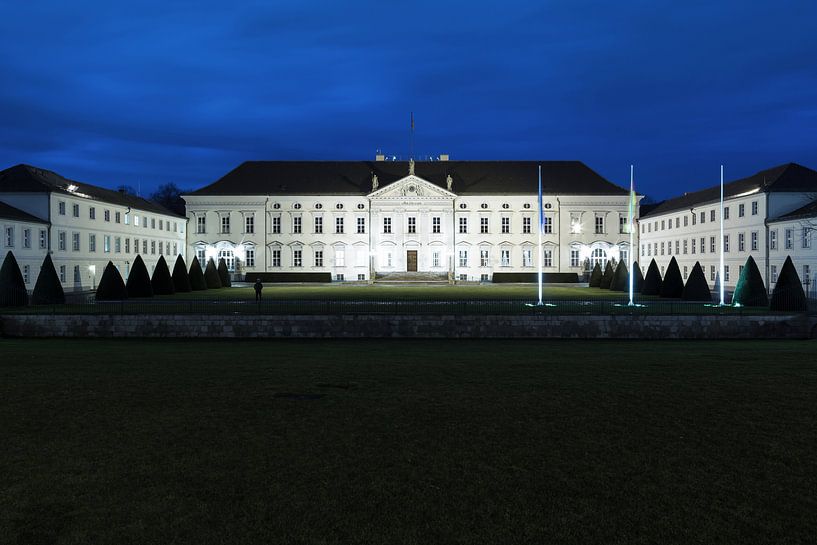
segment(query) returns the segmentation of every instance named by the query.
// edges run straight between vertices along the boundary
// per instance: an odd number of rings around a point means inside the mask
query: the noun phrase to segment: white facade
[[[812,298],[817,298],[817,284],[814,280],[817,269],[817,255],[815,231],[817,227],[817,214],[810,216],[787,219],[780,219],[770,220],[768,226],[770,239],[775,242],[769,246],[769,283],[773,287],[787,257],[790,256],[802,283],[805,292]]]
[[[37,276],[44,257],[48,238],[48,224],[36,218],[27,219],[6,217],[0,212],[0,225],[2,229],[2,240],[0,244],[2,251],[0,255],[0,265],[10,250],[17,261],[27,287],[31,289],[36,281]]]

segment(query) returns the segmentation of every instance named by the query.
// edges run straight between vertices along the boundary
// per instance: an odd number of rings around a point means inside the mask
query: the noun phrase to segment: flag
[[[630,230],[632,231],[634,227],[634,219],[637,203],[637,198],[631,182],[629,205]]]
[[[541,169],[541,165],[539,165],[538,195],[539,217],[539,227],[540,233],[544,233],[544,220],[543,207],[542,186]]]

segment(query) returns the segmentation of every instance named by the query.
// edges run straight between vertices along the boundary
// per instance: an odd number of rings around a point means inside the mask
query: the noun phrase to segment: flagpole
[[[725,306],[725,280],[724,276],[725,272],[724,259],[724,185],[723,164],[720,167],[720,251],[720,305]]]
[[[634,250],[633,246],[634,232],[634,220],[635,208],[634,203],[635,197],[634,193],[633,170],[633,166],[631,163],[630,168],[630,183],[629,216],[630,214],[629,237],[630,260],[629,267],[629,305],[633,307],[634,271]]]
[[[541,165],[538,166],[538,193],[539,215],[538,244],[538,305],[541,306],[543,305],[542,293],[543,261],[542,234],[543,228],[543,217],[542,188]]]

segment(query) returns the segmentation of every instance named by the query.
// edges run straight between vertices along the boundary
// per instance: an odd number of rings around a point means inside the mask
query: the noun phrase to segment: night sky
[[[718,183],[718,164],[725,163],[728,180],[791,160],[817,169],[817,1],[674,1],[452,2],[162,2],[4,2],[0,3],[0,117],[0,169],[23,162],[54,170],[70,178],[114,188],[121,184],[140,187],[143,196],[165,181],[192,189],[208,184],[245,160],[372,160],[377,150],[408,159],[409,112],[415,112],[415,157],[449,153],[452,159],[580,159],[615,183],[627,185],[630,162],[635,164],[637,190],[658,199]]]

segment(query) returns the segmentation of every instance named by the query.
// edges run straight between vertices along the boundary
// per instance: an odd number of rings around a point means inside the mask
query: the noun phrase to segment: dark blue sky
[[[615,183],[628,184],[629,163],[635,163],[637,189],[657,199],[717,183],[718,165],[725,162],[728,180],[791,160],[817,169],[817,1],[687,1],[435,2],[260,2],[77,2],[0,2],[0,78],[0,168],[23,162],[45,167],[76,179],[110,187],[141,184],[143,195],[165,181],[192,189],[210,183],[246,159],[373,159],[376,149],[407,158],[409,111],[416,112],[416,156],[450,153],[452,159],[580,159]]]

